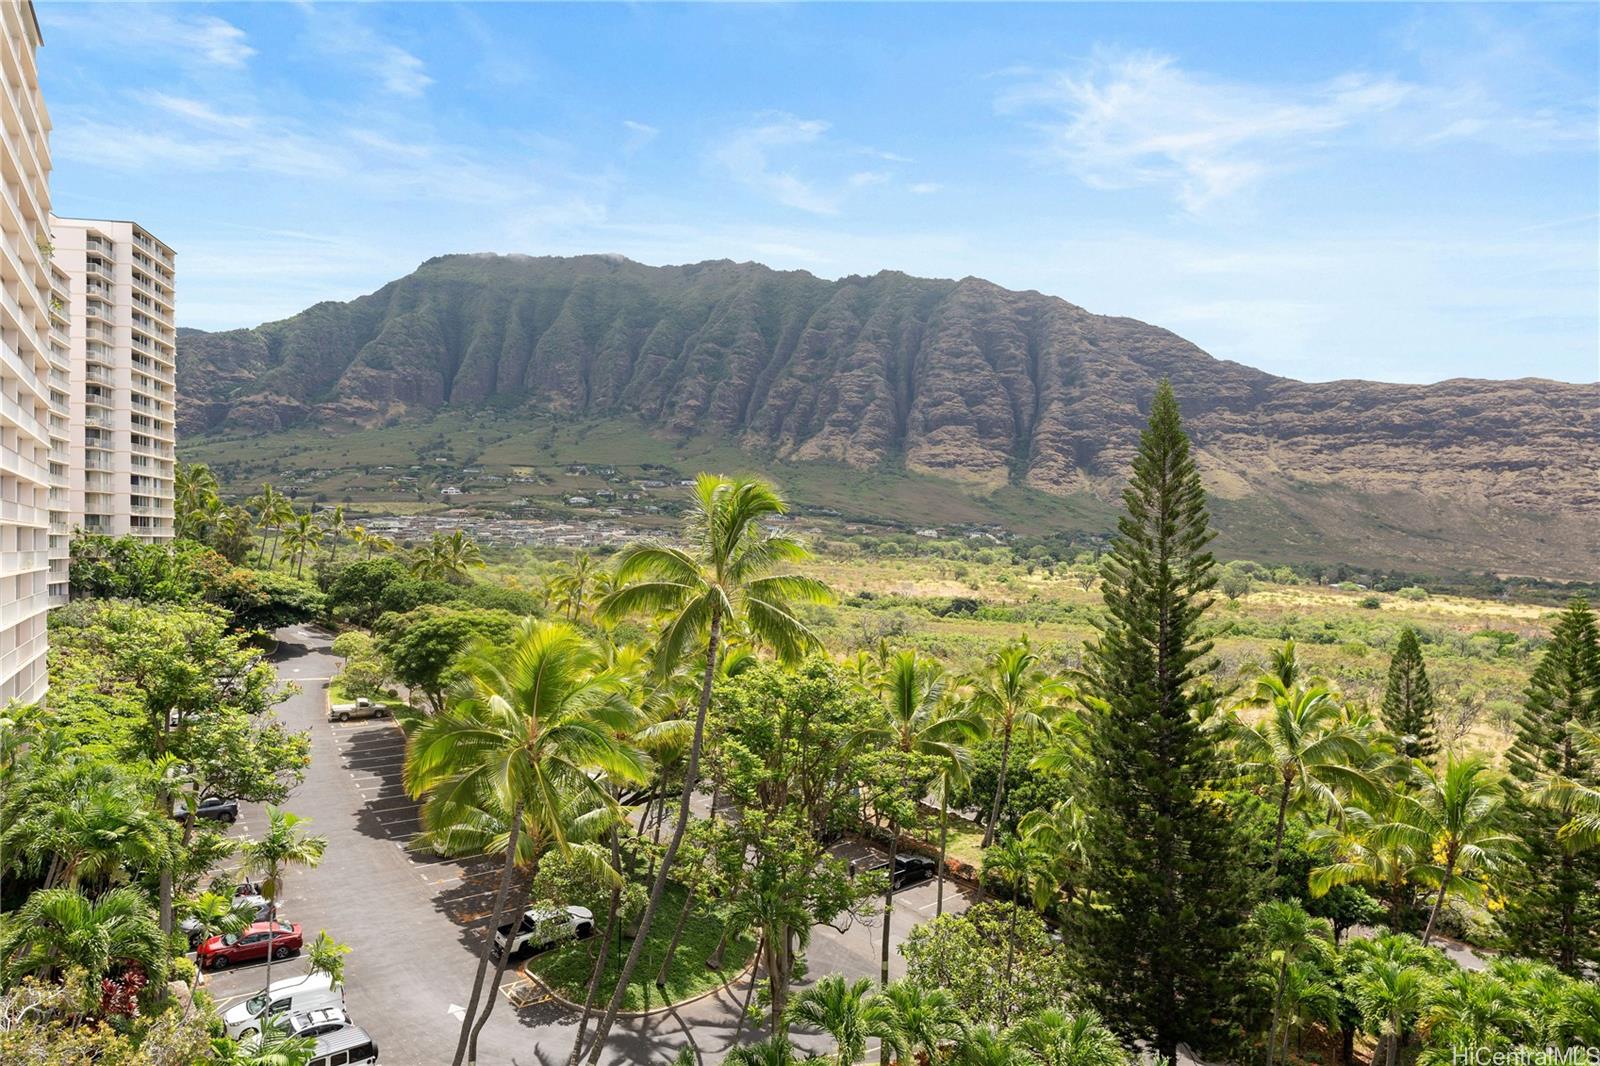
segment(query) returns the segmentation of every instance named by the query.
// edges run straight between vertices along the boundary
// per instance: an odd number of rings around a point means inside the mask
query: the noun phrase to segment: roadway
[[[316,869],[291,871],[285,879],[280,917],[301,924],[308,943],[321,929],[353,949],[346,961],[346,1004],[352,1019],[378,1041],[384,1066],[436,1066],[450,1062],[475,969],[480,920],[492,903],[497,863],[429,858],[409,853],[404,845],[420,828],[417,805],[400,788],[405,737],[391,720],[328,723],[325,710],[325,684],[337,668],[328,633],[308,626],[279,630],[279,647],[273,658],[280,679],[301,686],[277,711],[288,726],[311,735],[311,761],[306,777],[284,806],[310,820],[309,831],[329,838],[325,859]],[[747,979],[674,1013],[618,1021],[608,1042],[606,1063],[668,1063],[691,1036],[707,1063],[719,1062],[732,1042],[748,983]],[[577,1013],[549,1002],[517,1008],[503,994],[479,1042],[481,1064],[564,1066],[575,1030]],[[879,971],[879,922],[862,920],[840,929],[817,927],[808,952],[809,973],[877,978]],[[935,887],[929,882],[897,893],[890,968],[895,977],[904,973],[904,960],[896,949],[914,924],[933,916]],[[208,976],[208,986],[225,1006],[261,988],[264,966],[250,965]],[[246,804],[235,832],[245,836],[266,823],[261,808]],[[305,972],[302,956],[273,965],[274,979]],[[820,1035],[795,1034],[803,1050],[831,1050]],[[968,900],[947,883],[946,909],[963,910]],[[506,988],[525,980],[508,972]],[[743,1041],[760,1036],[746,1025]]]

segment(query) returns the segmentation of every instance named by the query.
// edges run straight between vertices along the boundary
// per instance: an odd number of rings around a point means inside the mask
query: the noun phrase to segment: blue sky
[[[315,4],[96,6],[43,2],[41,64],[53,131],[57,212],[139,220],[179,250],[180,320],[206,329],[248,325],[373,290],[435,254],[482,250],[547,254],[615,251],[654,265],[730,257],[836,277],[888,268],[941,277],[978,276],[1169,327],[1217,355],[1303,379],[1437,380],[1457,376],[1600,379],[1600,158],[1597,154],[1597,6],[1330,5],[786,6]]]

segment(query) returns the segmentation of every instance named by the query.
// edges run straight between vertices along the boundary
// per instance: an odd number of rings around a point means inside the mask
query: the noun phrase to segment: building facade
[[[172,539],[175,448],[175,258],[171,249],[134,222],[55,217],[52,222],[56,264],[67,274],[70,348],[70,417],[68,517],[71,529],[161,542]]]
[[[6,84],[0,95],[0,288],[0,707],[13,699],[32,701],[43,696],[46,686],[46,618],[50,605],[52,463],[68,458],[51,452],[61,440],[52,430],[52,389],[68,385],[64,365],[54,362],[50,344],[52,288],[49,181],[51,166],[48,143],[50,122],[39,88],[36,52],[42,42],[31,4],[0,3],[0,76]]]

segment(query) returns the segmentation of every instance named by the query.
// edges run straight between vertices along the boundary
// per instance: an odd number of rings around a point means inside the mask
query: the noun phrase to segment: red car
[[[234,963],[265,959],[269,951],[269,934],[272,959],[284,959],[302,948],[302,929],[298,923],[262,922],[255,923],[241,932],[212,937],[200,943],[196,950],[197,961],[202,969],[222,969]]]

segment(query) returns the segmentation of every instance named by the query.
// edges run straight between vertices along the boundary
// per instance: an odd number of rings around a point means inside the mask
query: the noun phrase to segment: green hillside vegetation
[[[1587,473],[1600,416],[1592,387],[1531,379],[1406,385],[1375,382],[1302,383],[1216,358],[1159,326],[1099,314],[1040,293],[1010,291],[978,278],[926,279],[888,271],[833,280],[724,261],[655,268],[614,256],[553,257],[456,255],[435,258],[371,294],[252,328],[218,333],[184,330],[179,337],[180,440],[232,484],[259,482],[273,454],[333,500],[383,488],[370,466],[412,463],[459,481],[465,464],[661,463],[689,475],[700,469],[759,470],[801,504],[883,521],[1001,523],[1024,535],[1063,529],[1107,533],[1156,381],[1174,382],[1226,553],[1291,562],[1339,561],[1436,573],[1468,568],[1565,579],[1590,578],[1600,554],[1600,496]]]

